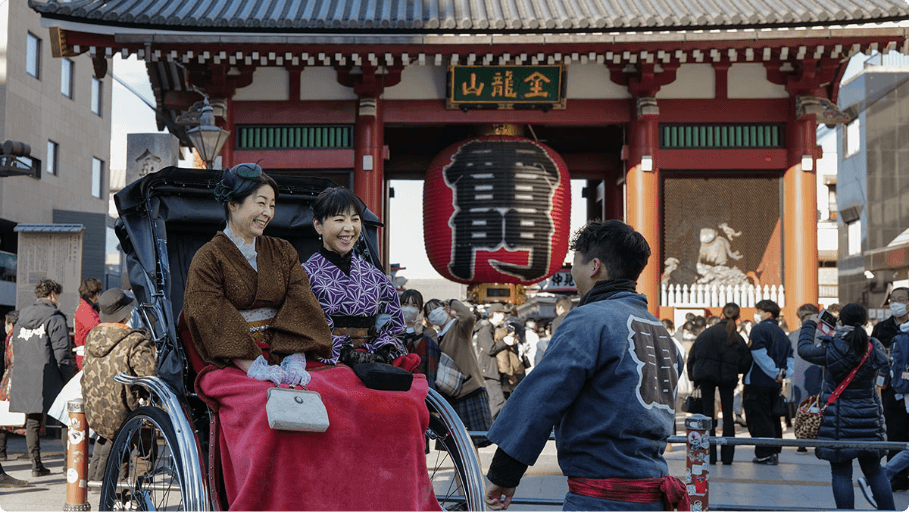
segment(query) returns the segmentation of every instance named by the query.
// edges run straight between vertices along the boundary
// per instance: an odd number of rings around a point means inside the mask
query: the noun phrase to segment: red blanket
[[[249,379],[241,370],[230,367],[219,370],[210,367],[200,374],[196,387],[217,409],[220,422],[220,446],[226,492],[230,510],[440,510],[429,480],[424,449],[429,416],[425,403],[428,386],[423,375],[415,375],[412,388],[407,392],[378,391],[366,388],[350,368],[340,365],[311,369],[312,380],[307,389],[319,392],[328,412],[330,427],[323,433],[279,431],[269,428],[265,407],[267,389],[274,384]]]

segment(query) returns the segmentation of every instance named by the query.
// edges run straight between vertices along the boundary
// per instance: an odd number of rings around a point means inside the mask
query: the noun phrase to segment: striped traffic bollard
[[[686,418],[687,444],[686,467],[686,483],[692,511],[707,511],[709,507],[709,457],[710,443],[709,433],[712,426],[712,419],[699,413]]]
[[[83,400],[79,398],[67,402],[70,421],[68,432],[67,455],[67,476],[66,503],[63,508],[64,511],[90,511],[91,507],[87,499],[87,484],[86,477],[88,466],[88,428],[85,417]]]

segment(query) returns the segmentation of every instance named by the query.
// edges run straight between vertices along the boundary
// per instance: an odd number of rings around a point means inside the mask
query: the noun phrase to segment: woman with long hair
[[[687,368],[690,379],[701,389],[705,415],[715,419],[714,403],[715,391],[719,390],[723,422],[723,437],[735,437],[735,426],[733,418],[733,393],[739,381],[739,374],[746,372],[752,363],[751,353],[743,338],[737,331],[736,322],[740,315],[739,305],[730,302],[723,307],[721,320],[698,335],[688,355]],[[732,464],[734,457],[734,446],[723,445],[721,449],[721,461],[727,465]],[[717,460],[716,445],[710,445],[710,463],[715,464]],[[716,421],[714,420],[710,436],[716,436]]]
[[[839,397],[828,406],[824,412],[818,436],[818,440],[886,441],[886,430],[881,400],[875,386],[876,375],[883,368],[889,366],[889,356],[879,340],[869,337],[863,326],[869,321],[867,312],[863,305],[852,303],[843,307],[833,336],[821,336],[819,345],[815,343],[816,315],[805,320],[800,331],[798,350],[800,356],[808,362],[825,367],[825,376],[820,397],[820,404],[826,404],[830,396],[845,381],[849,380]],[[831,466],[833,496],[838,509],[854,509],[853,459],[857,459],[879,509],[894,510],[894,501],[889,482],[880,465],[880,460],[887,450],[869,449],[817,447],[816,456],[829,462]]]

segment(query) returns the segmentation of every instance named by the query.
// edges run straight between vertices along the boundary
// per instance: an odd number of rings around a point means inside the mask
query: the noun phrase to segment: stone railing
[[[670,285],[662,284],[661,289],[661,305],[672,307],[721,307],[730,302],[734,302],[741,307],[754,307],[757,302],[766,299],[774,301],[781,307],[785,307],[785,293],[782,285],[765,286],[743,285],[718,285],[712,284]]]

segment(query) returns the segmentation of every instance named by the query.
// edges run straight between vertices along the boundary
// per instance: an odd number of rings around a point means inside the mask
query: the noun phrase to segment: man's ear
[[[602,261],[595,257],[591,259],[590,265],[591,265],[589,273],[589,277],[593,278],[599,276],[603,269]]]

